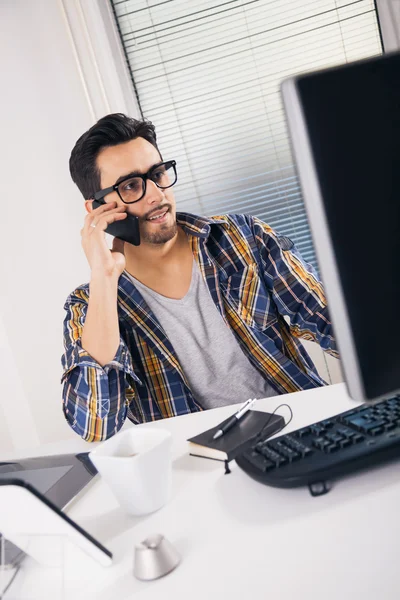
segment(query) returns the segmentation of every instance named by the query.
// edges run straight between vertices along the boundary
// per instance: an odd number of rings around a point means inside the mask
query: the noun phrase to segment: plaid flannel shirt
[[[298,338],[316,341],[325,350],[337,357],[336,347],[322,286],[314,269],[302,260],[290,239],[279,235],[265,223],[249,215],[228,215],[206,218],[186,213],[177,213],[177,222],[186,232],[193,253],[212,298],[222,318],[231,329],[250,362],[279,394],[314,388],[325,384]],[[122,426],[126,418],[138,423],[195,412],[203,409],[199,401],[194,397],[171,343],[158,321],[129,277],[123,272],[118,281],[118,310],[120,334],[120,344],[112,361],[103,367],[83,349],[80,342],[89,300],[89,284],[82,285],[69,295],[65,304],[63,372],[63,410],[68,423],[86,441],[101,441],[115,434]]]

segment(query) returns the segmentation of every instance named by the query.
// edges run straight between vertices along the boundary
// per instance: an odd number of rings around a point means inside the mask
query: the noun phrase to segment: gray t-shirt
[[[180,300],[168,298],[152,290],[130,275],[135,285],[161,324],[175,351],[195,398],[205,409],[243,402],[250,398],[263,398],[276,395],[276,393],[262,376],[251,364],[241,349],[232,332],[219,313],[212,299],[197,264],[194,260],[190,287],[186,295]]]

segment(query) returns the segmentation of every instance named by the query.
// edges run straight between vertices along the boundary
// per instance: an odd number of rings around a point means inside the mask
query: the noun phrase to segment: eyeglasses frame
[[[163,161],[151,167],[148,172],[144,174],[140,174],[133,176],[128,176],[120,181],[116,184],[107,188],[100,190],[93,195],[93,199],[98,201],[103,199],[107,195],[115,191],[116,191],[122,202],[126,204],[132,204],[138,202],[143,199],[146,193],[147,189],[147,180],[150,179],[160,189],[167,189],[175,185],[177,181],[177,176],[176,163],[175,159],[170,161]],[[124,182],[134,177],[142,179],[143,183],[143,192],[142,196],[138,199],[130,202],[126,202],[122,197],[120,193],[118,187]],[[151,179],[151,173],[162,165],[170,165],[165,169],[168,170],[172,166],[174,170],[175,178],[175,182],[168,186],[162,186],[158,185],[155,181]]]

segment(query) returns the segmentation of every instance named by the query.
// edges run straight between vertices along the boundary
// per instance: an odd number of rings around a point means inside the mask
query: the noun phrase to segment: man
[[[154,127],[149,121],[138,121],[121,114],[103,117],[77,141],[70,158],[70,174],[84,196],[87,213],[81,234],[83,248],[91,269],[90,283],[79,287],[71,293],[65,304],[63,374],[63,408],[67,421],[78,434],[88,441],[102,441],[118,432],[127,417],[135,423],[139,423],[263,397],[317,387],[325,385],[297,337],[318,341],[323,349],[335,355],[336,350],[322,286],[311,266],[303,262],[289,239],[279,235],[258,219],[249,215],[229,215],[207,218],[177,212],[172,187],[177,179],[174,161],[164,162],[157,146]],[[126,212],[139,218],[141,242],[138,247],[114,237],[112,249],[108,248],[104,232],[108,225],[126,218]],[[93,209],[92,197],[101,190],[106,190],[103,206]]]

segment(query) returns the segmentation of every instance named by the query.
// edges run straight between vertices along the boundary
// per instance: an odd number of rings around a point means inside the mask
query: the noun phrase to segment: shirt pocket
[[[226,281],[220,283],[224,296],[224,301],[237,315],[246,325],[261,330],[265,329],[277,321],[277,317],[274,303],[272,301],[271,297],[259,275],[256,265],[250,264],[239,272],[235,273],[226,279]]]

